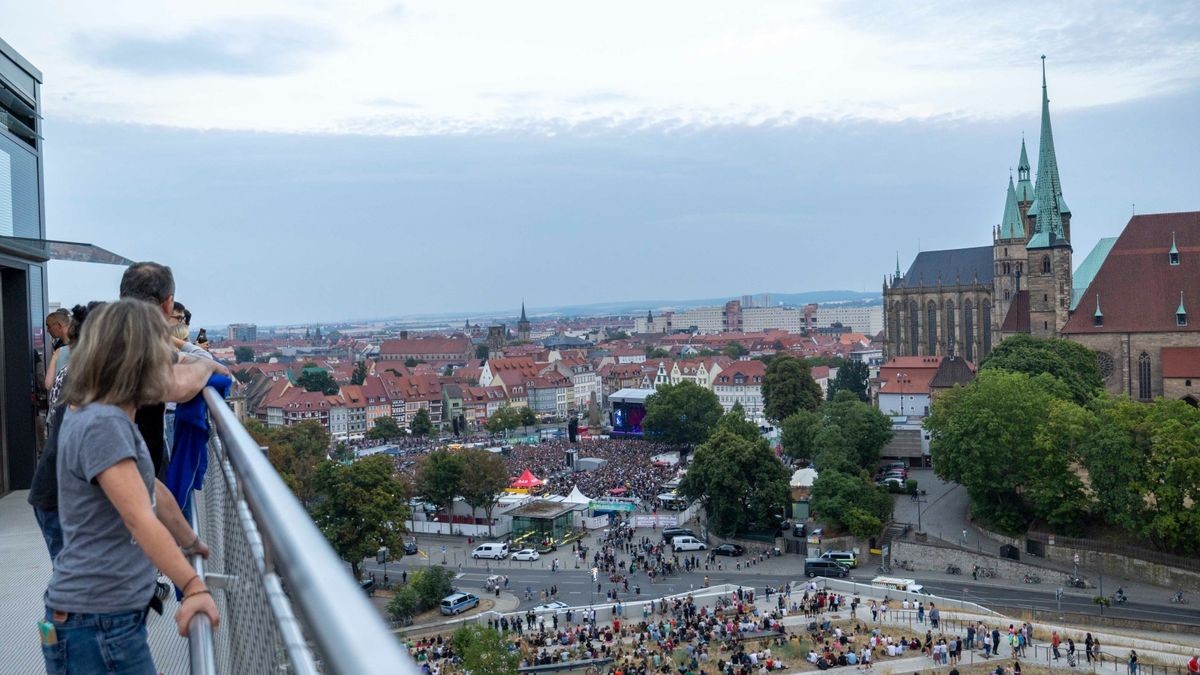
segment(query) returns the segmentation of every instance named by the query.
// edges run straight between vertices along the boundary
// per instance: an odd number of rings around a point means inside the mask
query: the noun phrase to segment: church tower
[[[1069,316],[1072,285],[1072,248],[1070,242],[1070,211],[1063,197],[1051,126],[1045,68],[1045,56],[1043,56],[1043,96],[1037,180],[1034,186],[1034,200],[1026,213],[1026,228],[1029,238],[1026,245],[1030,315],[1029,325],[1031,334],[1038,337],[1053,337],[1059,335]]]
[[[517,337],[518,341],[525,342],[530,341],[531,324],[527,318],[524,302],[522,302],[520,319],[517,324]]]

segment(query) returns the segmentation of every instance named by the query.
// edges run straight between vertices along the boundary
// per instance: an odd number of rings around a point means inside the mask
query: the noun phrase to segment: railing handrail
[[[188,638],[190,670],[191,675],[216,675],[215,650],[211,621],[206,614],[198,613],[190,621],[188,627]],[[196,575],[207,583],[204,559],[198,553],[187,557]],[[197,506],[194,499],[188,517],[189,523],[198,536],[203,539],[197,513]]]
[[[304,622],[307,632],[316,643],[324,666],[332,672],[344,674],[395,673],[415,673],[416,669],[397,639],[388,629],[361,589],[345,572],[345,567],[303,507],[270,464],[265,455],[217,392],[206,386],[204,396],[217,432],[239,480],[244,497],[268,544],[274,566],[279,569]]]

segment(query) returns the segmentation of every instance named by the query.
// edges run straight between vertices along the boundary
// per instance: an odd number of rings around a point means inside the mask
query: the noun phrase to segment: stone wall
[[[1172,589],[1180,589],[1192,592],[1200,592],[1200,573],[1151,562],[1114,553],[1078,549],[1060,545],[1052,546],[1045,546],[1046,558],[1057,563],[1069,565],[1073,564],[1073,556],[1078,554],[1080,558],[1080,571],[1102,570],[1107,577],[1130,579]]]
[[[956,565],[961,569],[964,577],[970,577],[975,566],[996,570],[996,578],[1020,581],[1026,573],[1040,577],[1042,585],[1068,587],[1069,574],[991,555],[984,554],[948,545],[902,541],[893,541],[891,552],[893,575],[904,574],[899,565],[901,560],[910,561],[916,572],[925,570],[944,573],[949,565]]]

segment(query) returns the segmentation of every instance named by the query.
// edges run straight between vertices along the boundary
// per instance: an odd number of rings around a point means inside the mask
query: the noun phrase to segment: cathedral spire
[[[522,322],[526,322],[527,320],[525,305],[522,300],[521,311],[521,315],[519,320]]]
[[[1034,233],[1029,243],[1029,247],[1047,247],[1059,241],[1066,241],[1063,215],[1069,216],[1070,211],[1063,199],[1050,118],[1048,91],[1045,68],[1045,55],[1042,59],[1043,79],[1043,92],[1038,170],[1036,183],[1034,189],[1035,199],[1028,212],[1028,217],[1034,220]]]
[[[999,239],[1024,239],[1025,235],[1018,205],[1018,198],[1011,174],[1010,173],[1003,216],[999,230]]]
[[[1024,135],[1022,138],[1020,156],[1017,169],[1018,173],[1017,177],[1016,192],[1018,202],[1032,202],[1034,199],[1034,188],[1031,179],[1031,169],[1027,153]]]

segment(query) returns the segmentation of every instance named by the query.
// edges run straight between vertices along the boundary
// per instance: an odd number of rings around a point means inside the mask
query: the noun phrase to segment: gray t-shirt
[[[115,406],[94,403],[79,409],[65,411],[59,435],[57,471],[59,500],[58,506],[64,537],[64,547],[55,561],[52,577],[46,595],[46,606],[56,610],[79,613],[107,613],[145,609],[155,589],[156,575],[154,566],[134,540],[118,512],[95,480],[99,474],[127,458],[133,458],[154,504],[154,472],[149,452],[137,428],[125,413]]]

